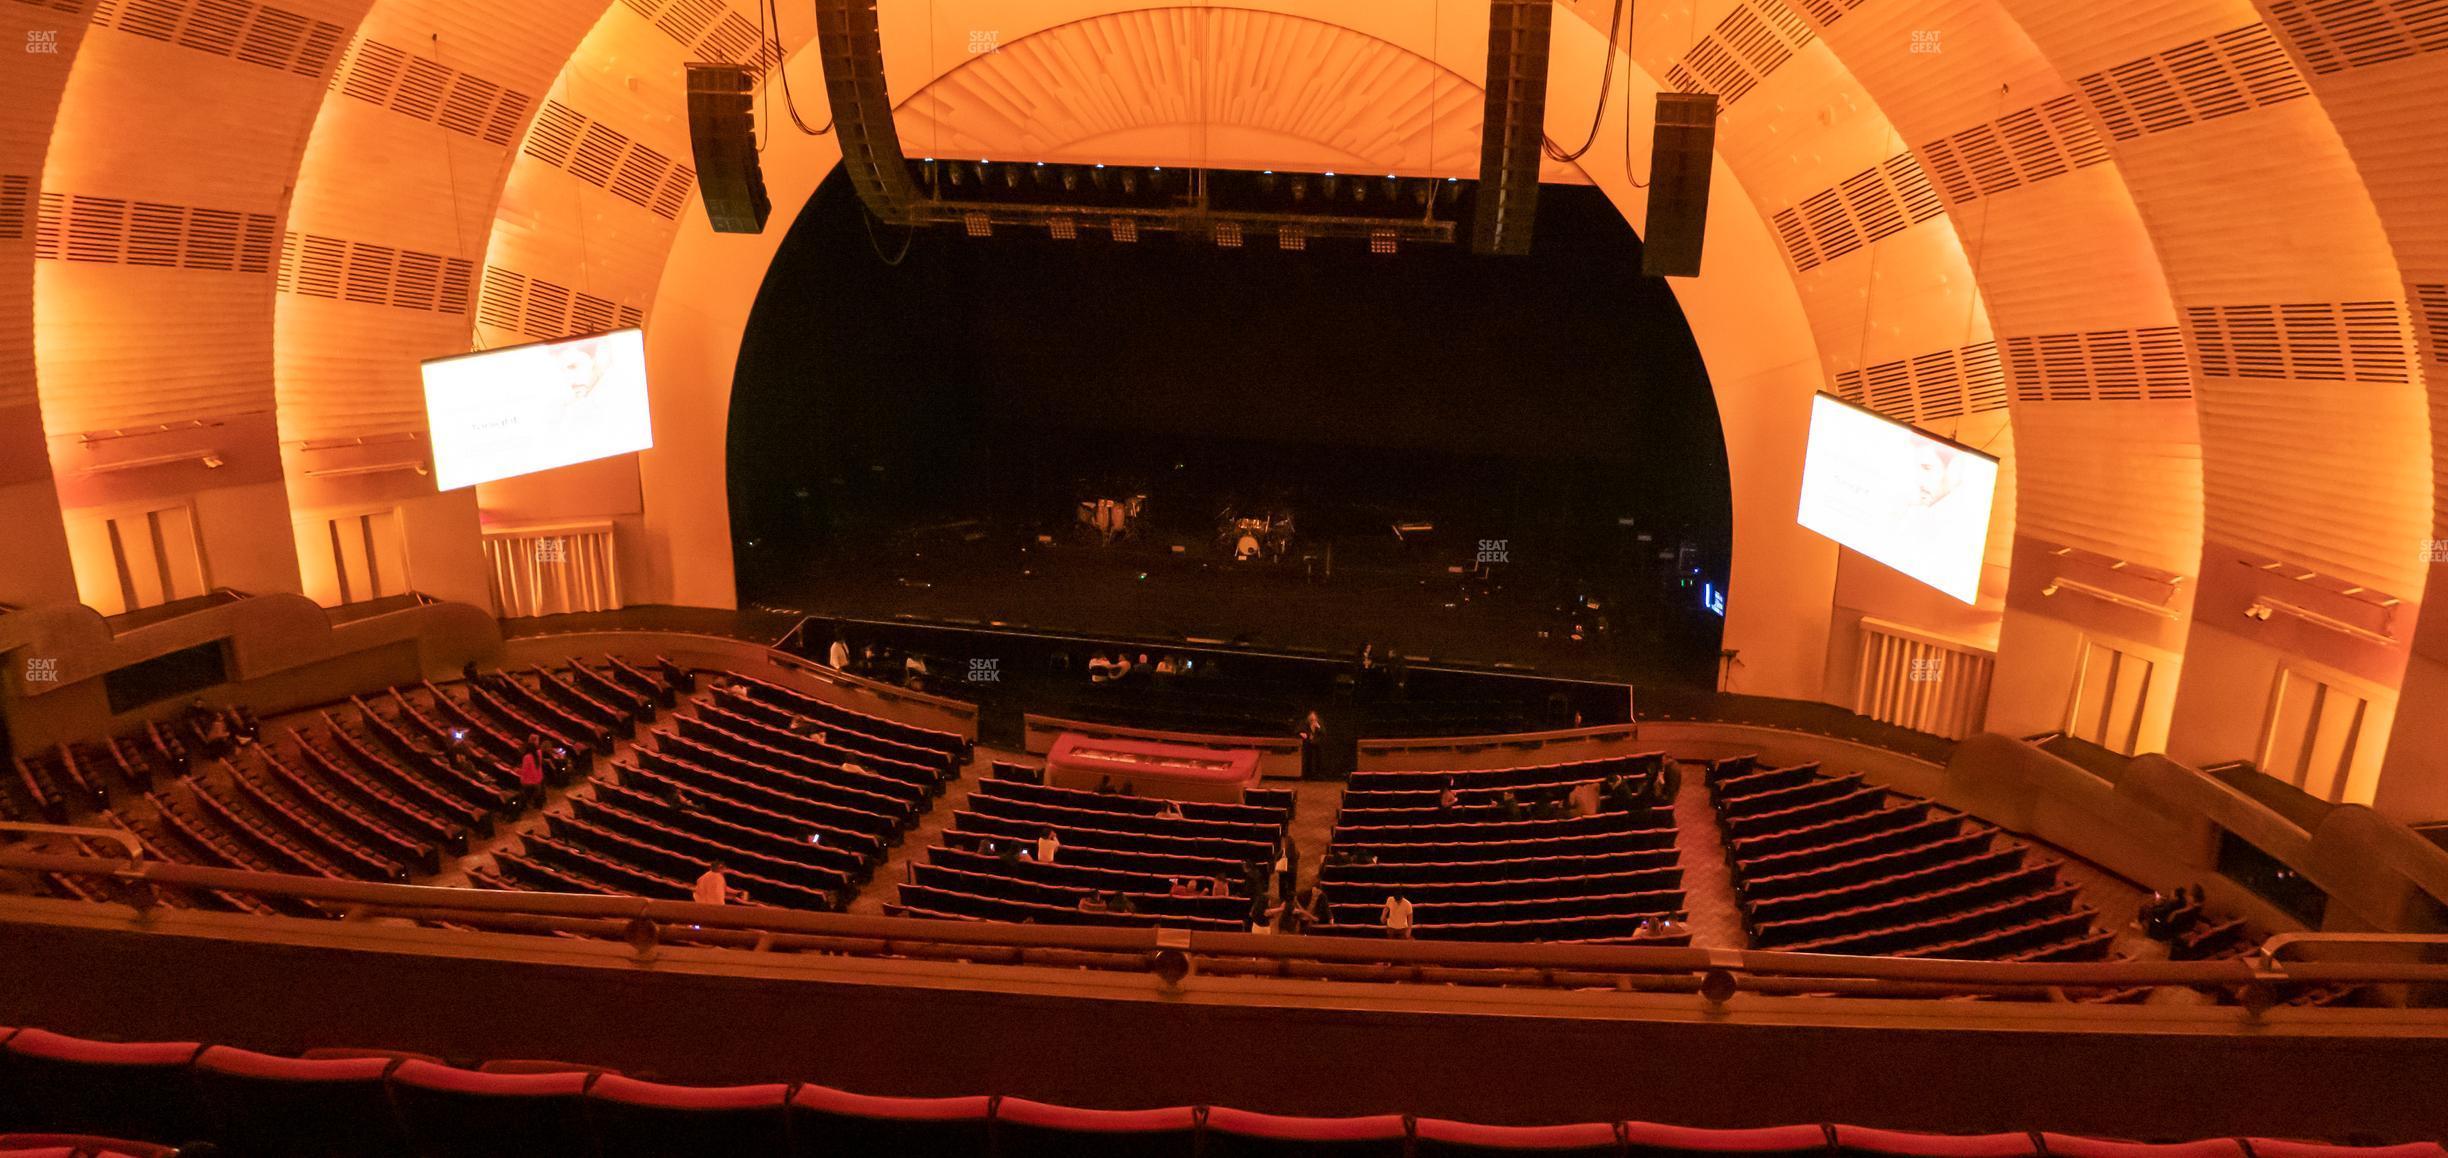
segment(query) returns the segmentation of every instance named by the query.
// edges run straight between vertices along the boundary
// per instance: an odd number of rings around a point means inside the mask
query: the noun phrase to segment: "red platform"
[[[1193,801],[1238,803],[1243,799],[1243,791],[1259,780],[1259,753],[1253,749],[1223,749],[1155,742],[1092,738],[1066,732],[1055,740],[1046,757],[1046,784],[1091,791],[1107,780],[1137,796]]]

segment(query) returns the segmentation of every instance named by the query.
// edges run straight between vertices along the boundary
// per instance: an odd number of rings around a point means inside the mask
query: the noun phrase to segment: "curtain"
[[[621,609],[613,526],[609,523],[588,523],[486,531],[483,542],[490,569],[491,594],[496,614],[506,618]]]

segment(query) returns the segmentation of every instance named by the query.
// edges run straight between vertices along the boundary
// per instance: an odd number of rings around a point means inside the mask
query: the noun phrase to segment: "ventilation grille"
[[[1945,209],[1916,157],[1905,152],[1804,199],[1799,205],[1773,213],[1772,222],[1788,257],[1797,270],[1806,271],[1849,254],[1941,214]]]
[[[2008,398],[2003,368],[1995,342],[1986,342],[1958,349],[1940,351],[1839,373],[1834,381],[1837,396],[1893,418],[1910,422],[1928,422],[2006,408]]]
[[[1799,9],[1812,21],[1821,27],[1833,25],[1846,13],[1862,6],[1868,0],[1791,0],[1794,6]]]
[[[29,221],[30,199],[33,182],[28,175],[0,174],[0,240],[20,240],[26,237]]]
[[[357,303],[458,315],[468,314],[473,263],[464,259],[318,235],[286,233],[276,282],[279,292]]]
[[[2425,359],[2429,364],[2448,365],[2448,284],[2420,284],[2412,286]]]
[[[643,325],[643,310],[494,266],[487,267],[479,300],[477,320],[486,325],[542,340]]]
[[[2269,7],[2273,19],[2316,74],[2326,75],[2448,49],[2448,0],[2273,0]]]
[[[514,138],[533,102],[527,95],[378,41],[363,40],[352,43],[331,85],[351,97],[494,144],[507,146]]]
[[[2392,301],[2189,307],[2185,312],[2202,375],[2220,377],[2387,383],[2409,382],[2403,309]]]
[[[1949,205],[1960,205],[2108,161],[2108,148],[2076,97],[2067,95],[1925,144],[1919,151],[1930,176]]]
[[[21,0],[21,2],[34,7],[46,7],[54,11],[71,14],[81,13],[85,5],[85,0],[34,0]]]
[[[275,215],[180,206],[147,201],[45,192],[40,195],[35,256],[44,259],[254,274],[271,272],[277,235]]]
[[[668,219],[675,219],[693,190],[695,171],[559,102],[547,99],[537,117],[521,152]]]
[[[2018,402],[2112,402],[2174,400],[2192,397],[2191,369],[2179,327],[2171,326],[2139,329],[2004,338],[2005,356]]]
[[[2130,140],[2307,96],[2307,85],[2266,24],[2254,24],[2084,76],[2076,84],[2114,140]]]
[[[1814,39],[1808,25],[1780,0],[1748,0],[1735,8],[1667,70],[1668,83],[1677,92],[1712,92],[1728,107],[1791,58],[1794,52]]]
[[[275,7],[232,0],[105,0],[92,15],[94,25],[311,78],[323,76],[346,34],[345,27]],[[56,3],[51,7],[71,12],[82,4]]]
[[[675,42],[691,48],[689,59],[706,62],[720,61],[740,64],[760,73],[779,60],[778,46],[768,42],[759,53],[759,22],[728,8],[722,0],[622,0],[623,5],[642,17]]]

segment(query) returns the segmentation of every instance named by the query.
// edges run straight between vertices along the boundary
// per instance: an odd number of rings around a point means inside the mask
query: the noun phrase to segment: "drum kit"
[[[1279,508],[1271,511],[1245,514],[1228,505],[1220,514],[1218,520],[1218,544],[1235,562],[1280,561],[1289,551],[1295,531],[1294,518],[1289,510]]]

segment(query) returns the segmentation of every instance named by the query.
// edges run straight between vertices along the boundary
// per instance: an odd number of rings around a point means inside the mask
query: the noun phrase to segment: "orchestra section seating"
[[[656,677],[682,710],[652,725],[610,772],[520,837],[517,849],[494,852],[495,869],[471,869],[470,879],[487,886],[690,900],[695,879],[715,864],[751,904],[807,910],[841,909],[960,773],[971,751],[964,737],[877,717],[741,674],[721,673],[706,679],[659,660]]]
[[[1161,798],[1046,786],[1038,769],[998,763],[995,774],[981,780],[924,859],[911,861],[889,912],[911,916],[1073,925],[1154,926],[1238,932],[1264,921],[1280,858],[1290,874],[1288,828],[1294,808],[1289,790],[1248,789],[1241,803],[1177,802],[1172,816]],[[1050,832],[1057,843],[1051,861],[1038,858],[1039,841]]]
[[[1208,1105],[1132,1110],[1083,1109],[1002,1096],[912,1098],[864,1095],[812,1084],[779,1082],[717,1087],[674,1085],[584,1066],[502,1061],[465,1069],[413,1053],[327,1048],[292,1057],[193,1042],[112,1043],[29,1029],[0,1028],[0,1153],[165,1155],[172,1148],[264,1157],[517,1155],[616,1158],[685,1154],[928,1155],[938,1158],[1120,1158],[1497,1158],[1530,1154],[1587,1158],[2206,1158],[2448,1158],[2436,1142],[2357,1148],[2296,1140],[2218,1139],[2179,1145],[2144,1145],[2044,1132],[1954,1136],[1815,1124],[1720,1130],[1624,1121],[1505,1127],[1393,1113],[1344,1118],[1293,1117]]]
[[[1722,833],[1744,925],[1754,949],[1841,954],[2027,961],[2099,960],[2113,937],[2095,928],[2096,910],[2081,901],[2078,885],[2061,877],[2062,862],[2036,854],[2021,842],[1928,801],[1868,784],[1860,774],[1825,775],[1817,764],[1764,768],[1756,755],[1713,760],[1704,771]]]
[[[1646,796],[1631,806],[1605,806],[1590,815],[1559,815],[1576,791],[1621,777],[1627,782],[1662,783],[1668,772],[1663,754],[1647,753],[1590,760],[1493,769],[1360,771],[1350,778],[1319,874],[1316,934],[1384,936],[1383,913],[1389,897],[1400,896],[1412,903],[1413,938],[1451,940],[1688,943],[1688,933],[1676,930],[1685,908],[1673,805]],[[1456,799],[1447,807],[1440,800],[1450,787]]]

